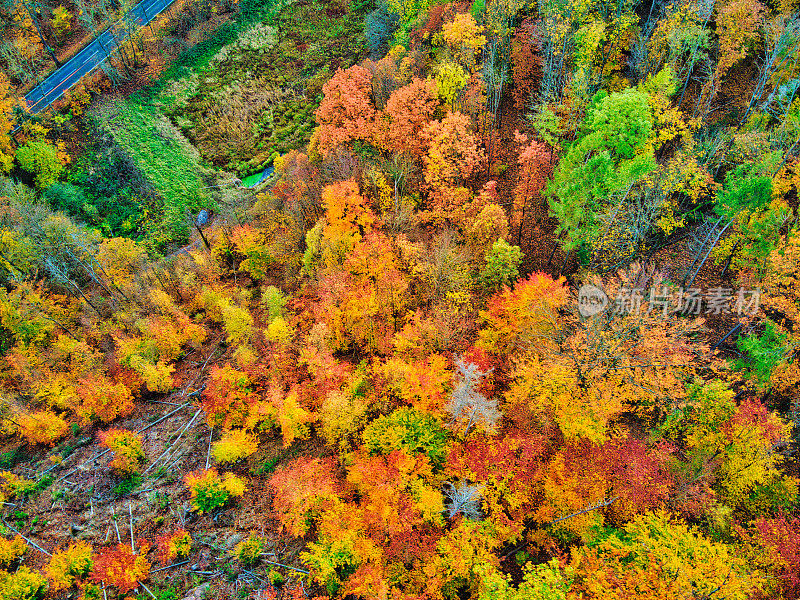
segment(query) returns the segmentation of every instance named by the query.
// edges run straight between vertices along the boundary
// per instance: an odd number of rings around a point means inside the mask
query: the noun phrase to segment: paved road
[[[108,27],[78,53],[30,91],[25,97],[30,112],[35,114],[44,109],[61,96],[84,76],[92,71],[101,64],[109,53],[116,49],[118,43]],[[143,0],[130,11],[136,23],[143,26],[147,24],[170,5],[175,0]]]

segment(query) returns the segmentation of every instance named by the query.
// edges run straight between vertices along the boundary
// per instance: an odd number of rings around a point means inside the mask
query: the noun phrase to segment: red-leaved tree
[[[800,598],[800,518],[781,515],[773,519],[759,519],[755,522],[756,536],[762,545],[768,548],[776,566],[775,572],[780,582],[784,598],[793,599]]]
[[[150,564],[146,557],[147,552],[149,548],[149,544],[143,540],[139,540],[138,545],[139,550],[136,554],[128,544],[119,544],[115,547],[110,547],[100,551],[94,561],[94,568],[92,576],[93,581],[116,587],[120,593],[125,593],[138,587],[139,582],[147,578],[150,571]]]

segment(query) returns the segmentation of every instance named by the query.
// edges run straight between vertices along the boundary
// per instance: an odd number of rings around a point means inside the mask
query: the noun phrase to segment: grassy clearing
[[[154,210],[162,214],[148,215],[145,224],[150,241],[157,247],[174,240],[185,239],[188,233],[189,223],[186,215],[211,206],[207,180],[211,174],[201,166],[201,160],[197,151],[181,134],[167,118],[155,109],[136,102],[124,101],[116,101],[103,104],[93,114],[98,129],[110,135],[114,142],[127,156],[162,202],[160,207],[156,204]]]
[[[367,55],[367,46],[363,31],[363,17],[373,6],[374,0],[357,0],[346,7],[341,0],[314,1],[296,0],[242,1],[234,18],[220,26],[209,38],[182,53],[155,84],[124,99],[107,103],[92,111],[90,120],[103,139],[96,149],[87,148],[68,179],[81,189],[61,189],[51,204],[102,229],[106,235],[125,235],[145,241],[152,250],[162,252],[188,238],[190,222],[186,213],[214,207],[215,179],[221,169],[235,172],[241,177],[259,174],[276,156],[306,145],[315,126],[314,113],[321,99],[321,87],[338,67],[347,68]]]
[[[349,67],[366,56],[367,48],[362,18],[373,6],[372,0],[352,3],[348,9],[338,0],[323,2],[306,2],[294,0],[277,0],[263,5],[257,10],[242,10],[238,19],[224,24],[213,37],[183,54],[156,85],[136,95],[135,100],[160,107],[197,147],[204,159],[217,166],[244,176],[258,172],[277,155],[306,145],[314,128],[314,112],[320,101],[322,84],[340,67]]]

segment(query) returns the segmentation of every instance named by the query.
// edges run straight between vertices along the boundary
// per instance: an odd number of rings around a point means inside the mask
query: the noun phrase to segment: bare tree
[[[771,20],[765,28],[765,40],[764,53],[759,64],[759,77],[746,110],[739,124],[739,128],[744,124],[763,97],[767,87],[773,80],[775,74],[779,72],[790,73],[795,73],[800,65],[800,54],[797,50],[800,39],[800,19],[796,15],[792,17],[778,16]],[[774,96],[780,89],[780,85],[776,85],[765,104],[771,104]]]
[[[452,519],[458,514],[462,514],[466,517],[472,520],[478,521],[483,519],[482,504],[483,499],[481,494],[484,486],[479,484],[471,484],[465,481],[458,481],[454,483],[446,482],[443,487],[443,491],[445,496],[445,508],[448,518]]]
[[[462,435],[466,436],[473,425],[478,424],[488,432],[493,432],[502,414],[499,409],[496,398],[488,398],[478,391],[482,379],[492,370],[482,371],[477,365],[467,362],[461,356],[456,356],[454,360],[456,368],[455,385],[446,409],[451,415],[451,424],[465,423]]]

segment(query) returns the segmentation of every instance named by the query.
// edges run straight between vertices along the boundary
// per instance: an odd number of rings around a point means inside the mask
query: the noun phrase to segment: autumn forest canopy
[[[795,0],[463,0],[178,0],[146,25],[135,19],[128,0],[7,0],[0,13],[0,600],[113,599],[660,600],[800,600],[800,226],[800,4]],[[25,99],[99,34],[111,37],[100,66],[39,113]]]

